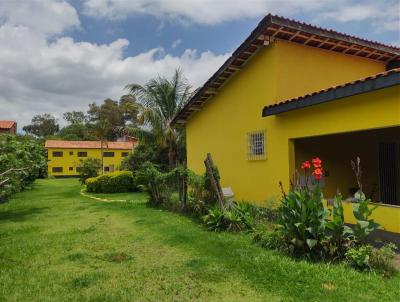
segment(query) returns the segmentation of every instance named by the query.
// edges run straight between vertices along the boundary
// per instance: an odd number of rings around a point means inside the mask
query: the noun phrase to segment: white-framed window
[[[247,133],[247,156],[248,160],[262,160],[266,159],[265,138],[265,133],[264,129],[259,131],[255,131]]]

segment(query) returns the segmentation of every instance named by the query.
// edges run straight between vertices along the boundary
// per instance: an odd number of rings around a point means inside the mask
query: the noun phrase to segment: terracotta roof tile
[[[330,87],[317,91],[313,92],[300,96],[288,99],[282,100],[279,101],[273,104],[265,106],[266,109],[275,107],[283,104],[295,102],[300,101],[311,96],[313,96],[330,91],[340,88],[352,85],[359,83],[365,82],[369,80],[375,79],[387,76],[388,75],[396,73],[400,73],[400,68],[396,68],[394,69],[393,69],[376,74],[363,78],[335,86]]]
[[[0,129],[8,129],[12,128],[15,123],[16,125],[16,122],[14,121],[4,120],[0,120]]]
[[[52,140],[46,140],[45,144],[45,148],[58,148],[81,149],[101,149],[101,141],[74,141]],[[131,141],[126,142],[107,142],[102,148],[109,149],[114,149],[129,150],[133,149],[135,143]]]

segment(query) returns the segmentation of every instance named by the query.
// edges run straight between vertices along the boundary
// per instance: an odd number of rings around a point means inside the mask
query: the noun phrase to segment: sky
[[[19,129],[29,123],[34,115],[48,113],[54,115],[63,125],[62,112],[74,110],[86,111],[89,103],[100,102],[107,98],[117,99],[128,92],[123,88],[129,83],[143,84],[157,76],[171,76],[176,68],[181,68],[185,76],[194,88],[201,86],[223,63],[266,14],[271,13],[396,46],[400,46],[400,0],[186,0],[0,0],[0,119],[17,120]]]

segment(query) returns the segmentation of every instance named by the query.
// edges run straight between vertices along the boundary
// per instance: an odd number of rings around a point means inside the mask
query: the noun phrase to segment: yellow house
[[[204,172],[203,161],[207,153],[211,153],[220,171],[222,185],[232,189],[237,199],[251,200],[262,205],[266,199],[280,197],[279,180],[287,189],[294,173],[302,161],[318,156],[324,161],[325,173],[321,182],[328,200],[339,189],[345,198],[350,198],[356,185],[349,161],[357,156],[362,159],[364,191],[375,202],[382,204],[374,213],[375,217],[388,231],[400,232],[400,67],[400,48],[378,43],[276,16],[267,15],[232,55],[198,91],[175,118],[174,123],[185,125],[187,138],[187,166],[198,173]],[[345,203],[346,219],[351,222],[351,203]]]
[[[88,158],[94,158],[101,159],[101,141],[73,141],[51,140],[47,140],[45,143],[45,147],[48,152],[48,174],[57,177],[71,177],[78,176],[77,168],[79,161]],[[137,141],[125,141],[123,142],[103,142],[103,150],[104,172],[113,172],[114,170],[118,170],[123,158],[129,155],[132,151]]]

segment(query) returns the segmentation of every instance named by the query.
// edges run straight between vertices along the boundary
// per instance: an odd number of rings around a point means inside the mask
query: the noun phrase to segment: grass
[[[249,235],[209,232],[188,218],[180,215],[147,207],[144,201],[144,195],[139,193],[108,195],[101,196],[110,199],[126,199],[130,202],[101,202],[80,195],[80,186],[77,180],[70,179],[58,180],[38,180],[31,189],[17,195],[10,201],[0,206],[0,301],[253,301],[397,301],[400,294],[400,277],[385,279],[379,276],[357,272],[343,265],[313,264],[302,261],[295,261],[276,252],[265,250],[252,243]]]

